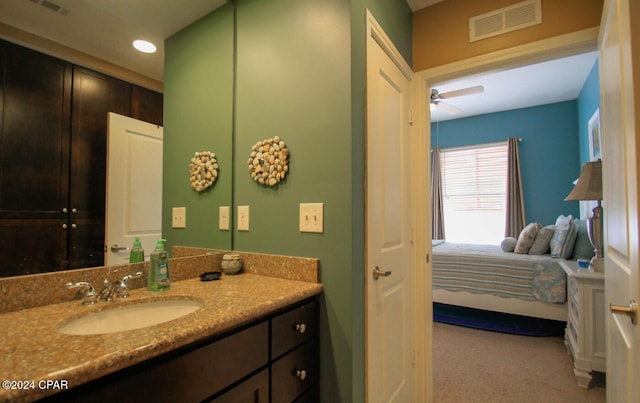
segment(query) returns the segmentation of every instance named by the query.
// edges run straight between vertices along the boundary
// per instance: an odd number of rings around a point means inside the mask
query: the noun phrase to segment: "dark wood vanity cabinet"
[[[0,257],[3,262],[0,272],[0,277],[104,265],[104,236],[107,124],[107,113],[112,112],[143,119],[154,119],[153,123],[162,124],[162,94],[123,81],[11,43],[0,40]]]
[[[301,305],[275,317],[271,321],[271,394],[273,402],[291,402],[300,398],[308,392],[312,391],[312,387],[316,385],[319,379],[318,344],[317,338],[318,330],[318,312],[317,301]]]
[[[220,337],[177,350],[51,397],[45,401],[66,402],[76,402],[151,401],[236,403],[289,402],[318,402],[319,357],[318,340],[318,302],[315,298],[295,305],[253,324]]]

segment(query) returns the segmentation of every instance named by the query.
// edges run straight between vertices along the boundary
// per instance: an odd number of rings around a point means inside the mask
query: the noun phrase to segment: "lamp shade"
[[[580,175],[574,188],[564,200],[566,201],[585,200],[602,200],[602,160],[597,160],[599,161],[588,162],[583,165]]]

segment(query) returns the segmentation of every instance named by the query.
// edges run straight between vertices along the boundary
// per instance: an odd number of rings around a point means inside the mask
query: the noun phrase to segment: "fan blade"
[[[451,91],[444,93],[439,94],[438,97],[440,99],[446,99],[455,97],[460,96],[480,93],[484,92],[484,87],[482,86],[473,86],[475,87],[470,87],[468,88]]]
[[[456,107],[446,103],[442,102],[438,102],[436,105],[436,108],[444,111],[451,115],[454,115],[460,112],[460,109]]]

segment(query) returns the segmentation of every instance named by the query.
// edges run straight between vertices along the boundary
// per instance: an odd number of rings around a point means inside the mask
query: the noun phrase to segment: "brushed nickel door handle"
[[[629,316],[630,319],[633,325],[637,324],[638,308],[638,304],[635,300],[631,300],[627,306],[623,306],[610,304],[609,306],[611,313],[618,313],[623,314]]]

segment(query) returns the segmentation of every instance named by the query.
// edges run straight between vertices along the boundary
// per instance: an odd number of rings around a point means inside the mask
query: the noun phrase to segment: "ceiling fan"
[[[440,109],[452,115],[454,115],[461,111],[460,109],[454,106],[444,102],[441,100],[461,96],[480,93],[484,92],[484,87],[480,85],[478,86],[470,87],[462,89],[441,93],[437,89],[433,88],[431,90],[430,101],[434,108]]]

